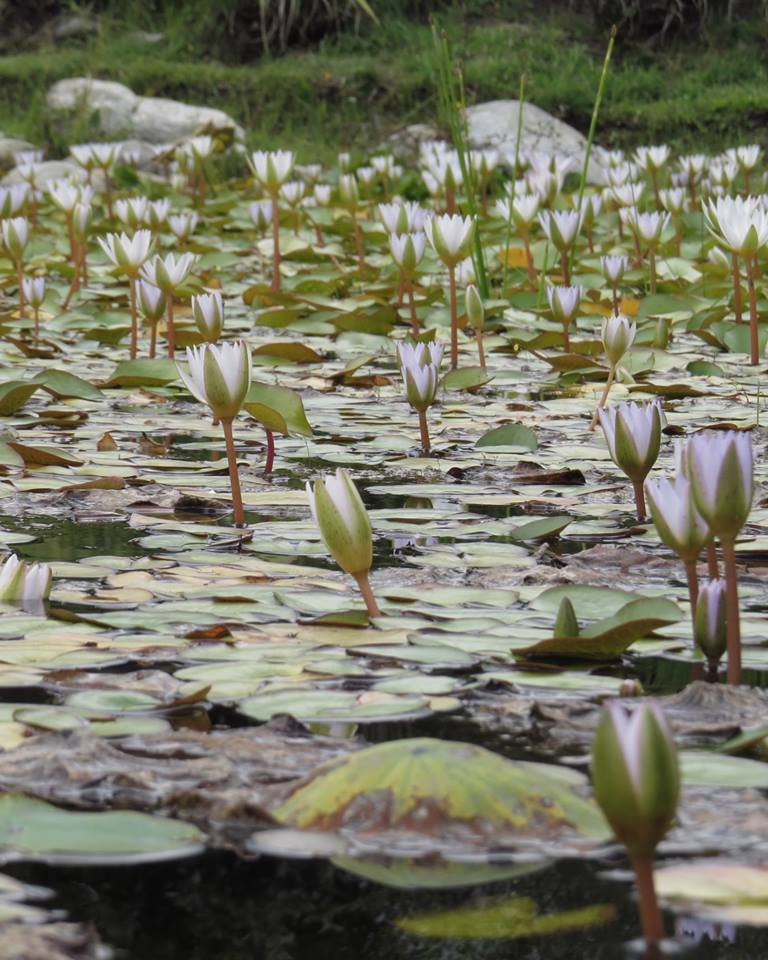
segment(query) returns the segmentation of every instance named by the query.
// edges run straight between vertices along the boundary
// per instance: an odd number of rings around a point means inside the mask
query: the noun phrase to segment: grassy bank
[[[103,19],[99,33],[79,45],[42,48],[0,59],[0,128],[59,148],[44,112],[44,91],[58,78],[86,74],[121,81],[142,94],[166,96],[222,107],[244,124],[254,144],[294,146],[305,160],[329,158],[340,146],[374,145],[399,126],[436,118],[430,33],[428,25],[390,17],[358,34],[341,34],[311,50],[243,65],[223,65],[188,49],[173,30],[155,44],[131,35],[126,24]],[[625,46],[617,52],[605,96],[597,140],[608,146],[630,146],[643,142],[669,141],[679,147],[709,150],[741,140],[767,141],[765,119],[768,114],[768,65],[765,61],[766,30],[763,22],[711,27],[708,35],[674,45]],[[555,4],[552,12],[535,20],[523,7],[518,15],[470,17],[450,10],[441,19],[464,66],[469,102],[515,96],[521,71],[526,73],[530,100],[586,131],[606,39],[585,15],[563,14]]]

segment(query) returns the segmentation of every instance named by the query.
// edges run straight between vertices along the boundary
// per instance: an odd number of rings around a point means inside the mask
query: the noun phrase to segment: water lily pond
[[[0,543],[10,560],[0,579],[0,958],[283,958],[460,959],[669,956],[747,960],[768,955],[768,706],[765,344],[763,265],[768,219],[749,152],[721,159],[602,155],[603,182],[585,185],[561,157],[514,156],[471,155],[471,190],[447,147],[427,146],[419,159],[341,157],[338,169],[295,166],[287,154],[219,158],[225,144],[204,136],[160,156],[165,176],[134,170],[127,156],[94,147],[71,182],[36,183],[36,158],[22,157],[15,188],[0,188],[4,250],[0,263]],[[608,702],[649,718],[660,708],[682,788],[655,851],[655,886],[663,912],[664,943],[642,946],[633,848],[592,790],[591,753]],[[670,550],[662,476],[697,497],[685,524],[702,532],[692,549]]]

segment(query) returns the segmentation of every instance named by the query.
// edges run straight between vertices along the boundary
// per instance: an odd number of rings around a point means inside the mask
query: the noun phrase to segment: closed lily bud
[[[550,308],[555,319],[568,324],[573,320],[576,315],[584,293],[584,288],[578,285],[573,286],[548,286],[546,290]]]
[[[145,280],[139,280],[137,284],[137,306],[142,315],[151,323],[159,321],[164,315],[166,311],[166,298],[164,293],[155,285]]]
[[[598,413],[611,457],[616,464],[634,483],[642,483],[658,457],[660,447],[661,427],[661,405],[658,400],[643,404],[624,402],[609,408],[599,408]]]
[[[389,240],[390,250],[393,258],[398,267],[408,276],[413,276],[424,254],[426,245],[426,235],[422,233],[406,233],[404,234],[390,234]]]
[[[294,153],[290,151],[257,151],[251,154],[250,162],[251,168],[257,180],[272,193],[276,192],[282,183],[288,180],[294,165]]]
[[[209,342],[216,342],[221,335],[224,322],[224,314],[222,296],[219,290],[194,296],[191,301],[194,319],[198,330]]]
[[[195,398],[209,406],[214,416],[223,421],[231,421],[240,410],[251,384],[251,356],[249,346],[243,341],[221,345],[205,344],[195,347],[187,347],[188,371],[177,365],[181,378]]]
[[[327,548],[342,569],[353,576],[367,574],[372,564],[372,530],[366,509],[354,484],[346,470],[338,468],[335,475],[317,479],[313,485],[307,482],[306,489],[312,514]]]
[[[82,242],[86,239],[92,222],[93,214],[93,209],[90,203],[77,202],[74,207],[71,214],[72,222],[72,228],[76,239]]]
[[[686,448],[686,464],[696,505],[714,535],[724,540],[733,542],[748,518],[753,498],[753,454],[751,434],[738,431],[708,431],[695,434],[689,441]]]
[[[417,411],[425,411],[434,403],[439,380],[439,370],[443,353],[443,346],[434,342],[428,344],[418,343],[414,345],[399,343],[398,348],[400,366],[408,401]]]
[[[431,245],[444,264],[449,267],[454,267],[469,255],[473,241],[476,226],[475,221],[472,217],[464,217],[457,215],[445,214],[429,218],[425,221],[424,230]]]
[[[465,297],[466,313],[469,321],[476,330],[483,330],[485,315],[485,310],[482,298],[476,285],[471,284],[466,287]]]
[[[102,249],[107,256],[120,271],[131,276],[137,276],[140,268],[148,258],[152,242],[152,233],[148,230],[139,230],[132,237],[124,233],[110,233],[103,237],[97,238]]]
[[[22,281],[23,293],[25,301],[34,308],[39,308],[42,304],[44,300],[46,287],[46,282],[44,277],[30,276],[23,276]]]
[[[702,549],[710,539],[709,527],[697,509],[694,500],[690,482],[683,474],[677,474],[673,479],[663,478],[646,482],[646,493],[652,518],[661,541],[686,561],[694,561]]]
[[[700,587],[694,622],[694,631],[695,641],[710,663],[717,663],[725,652],[727,644],[726,611],[726,583],[724,579],[713,579]]]
[[[354,174],[342,174],[339,179],[339,195],[341,205],[349,209],[355,209],[359,203],[359,189],[357,179]]]
[[[676,748],[666,720],[656,703],[642,703],[629,715],[619,703],[612,703],[602,712],[593,741],[591,766],[595,797],[613,831],[633,858],[650,859],[672,824],[676,813],[680,790],[680,778]]]
[[[568,597],[563,597],[559,605],[553,631],[553,638],[571,638],[579,636],[580,631],[574,608],[572,603]]]
[[[2,232],[3,243],[8,253],[14,261],[21,261],[29,239],[29,223],[26,217],[15,217],[0,221]]]
[[[603,320],[601,332],[603,348],[607,358],[612,366],[617,366],[627,351],[632,346],[636,333],[636,323],[631,321],[625,316],[620,314],[607,317]]]
[[[320,207],[325,207],[329,205],[331,200],[332,192],[331,186],[327,184],[315,184],[313,190],[314,202]]]
[[[46,599],[49,595],[51,587],[52,575],[50,567],[46,564],[40,563],[29,564],[12,554],[4,563],[0,571],[0,602],[11,602],[40,601]]]

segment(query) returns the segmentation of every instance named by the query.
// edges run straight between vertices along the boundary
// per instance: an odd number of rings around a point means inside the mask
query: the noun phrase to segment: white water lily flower
[[[611,457],[616,465],[634,482],[643,482],[658,456],[660,446],[662,411],[660,400],[656,400],[643,404],[631,402],[624,402],[609,408],[598,408],[598,414]]]
[[[329,551],[342,569],[353,576],[367,575],[372,563],[372,532],[368,515],[359,493],[346,470],[339,468],[334,475],[317,479],[314,484],[306,482],[306,491],[313,518]]]
[[[26,217],[16,217],[0,221],[0,226],[4,247],[14,261],[20,261],[29,240],[29,222]]]
[[[754,482],[753,477],[753,451],[751,434],[739,431],[704,431],[694,435],[687,444],[685,454],[686,471],[691,483],[697,507],[715,535],[724,539],[733,540],[747,519],[752,506]]]
[[[152,242],[152,233],[148,229],[137,230],[131,237],[125,233],[109,233],[104,237],[97,238],[101,248],[114,265],[130,276],[136,276],[142,266],[148,258]]]
[[[184,211],[177,214],[169,214],[167,218],[168,226],[172,233],[181,241],[185,240],[195,231],[198,221],[198,214],[192,211]]]
[[[250,166],[257,180],[271,192],[276,192],[280,185],[288,180],[294,166],[295,156],[293,151],[260,151],[252,152],[250,159]]]
[[[578,284],[571,286],[547,286],[546,291],[551,311],[556,319],[569,323],[575,317],[584,294],[584,288]]]
[[[622,212],[624,220],[643,243],[652,248],[659,244],[662,234],[669,224],[670,214],[656,211],[641,213],[634,207]]]
[[[75,184],[68,180],[57,180],[46,184],[47,191],[54,203],[64,212],[71,212],[77,202],[82,202],[90,203],[93,197],[93,191],[91,187],[85,184]]]
[[[454,267],[469,254],[474,237],[475,227],[475,221],[473,217],[463,217],[459,215],[442,214],[426,220],[424,226],[425,233],[432,247],[443,262],[450,267]]]
[[[146,197],[131,197],[129,198],[121,198],[115,201],[114,206],[115,213],[120,221],[130,228],[134,229],[147,222],[149,201]]]
[[[718,662],[725,652],[727,644],[726,609],[726,596],[727,586],[725,580],[719,578],[708,581],[701,586],[695,611],[694,628],[694,635],[697,644],[709,661]]]
[[[52,577],[51,568],[46,564],[29,564],[12,554],[4,563],[0,571],[0,601],[7,602],[28,602],[41,601],[47,598],[50,592]]]
[[[0,216],[4,217],[12,217],[22,209],[29,199],[31,193],[29,184],[25,183],[23,184],[17,184],[7,187],[0,187]]]
[[[280,198],[286,202],[291,207],[297,206],[301,201],[305,193],[305,184],[301,181],[289,181],[282,184],[279,189]]]
[[[650,171],[659,171],[665,166],[671,155],[671,148],[667,145],[657,145],[653,146],[642,146],[637,148],[635,152],[635,160],[638,165]]]
[[[673,214],[679,214],[684,211],[686,202],[686,194],[685,190],[679,187],[665,189],[659,190],[659,197],[662,207],[667,211]]]
[[[43,302],[45,296],[46,284],[45,277],[39,276],[24,276],[22,279],[22,284],[24,299],[28,303],[34,308],[39,308]]]
[[[768,214],[754,197],[720,197],[704,204],[705,221],[708,228],[731,252],[744,256],[753,256],[768,243]]]
[[[603,347],[606,355],[612,366],[617,366],[634,341],[636,333],[636,323],[624,315],[620,314],[607,317],[602,321],[601,335]]]
[[[196,399],[210,407],[215,417],[223,421],[231,421],[239,412],[251,385],[251,356],[249,346],[243,340],[219,345],[209,343],[186,348],[188,370],[177,364],[180,376],[187,387]]]
[[[398,356],[407,398],[413,408],[423,412],[434,403],[439,379],[439,372],[443,354],[444,346],[435,342],[414,344],[398,343]]]
[[[214,342],[219,339],[223,328],[224,320],[224,312],[222,294],[218,289],[214,291],[193,296],[191,302],[194,319],[199,332],[210,342]]]
[[[147,203],[147,222],[150,227],[156,229],[167,219],[170,208],[170,201],[166,198],[163,198]]]
[[[653,521],[662,542],[686,561],[694,562],[699,553],[710,538],[709,526],[696,508],[690,482],[683,474],[677,474],[672,479],[664,478],[647,481],[646,492]]]
[[[414,202],[382,203],[378,204],[379,215],[388,233],[393,234],[415,233],[421,231],[428,216],[427,212],[421,208],[419,204]]]
[[[158,287],[146,280],[140,279],[137,284],[137,307],[145,318],[150,321],[157,321],[165,314],[166,308],[166,297],[162,290]]]
[[[331,186],[327,184],[315,184],[313,191],[313,196],[315,201],[318,206],[323,207],[328,206],[331,200],[332,192]]]
[[[541,204],[541,197],[535,193],[523,193],[508,199],[501,199],[496,202],[495,209],[496,214],[508,222],[512,220],[518,228],[528,229],[535,220]]]
[[[272,202],[268,200],[253,201],[249,206],[249,216],[256,227],[260,230],[266,230],[271,223],[272,219]]]
[[[538,215],[538,220],[548,239],[559,250],[566,249],[572,244],[578,232],[580,225],[580,215],[578,211],[557,211],[543,210]]]
[[[393,258],[398,267],[409,275],[413,273],[422,259],[426,248],[426,235],[420,231],[419,233],[390,234],[389,241],[390,250]]]
[[[635,206],[640,202],[645,190],[645,184],[638,182],[629,182],[619,186],[612,186],[607,191],[607,197],[613,202],[614,206],[621,208]]]
[[[196,255],[186,252],[177,257],[173,254],[168,254],[164,256],[157,255],[150,261],[145,262],[141,269],[142,277],[159,287],[168,295],[172,295],[186,280],[198,259]]]
[[[629,267],[629,258],[623,255],[607,255],[600,258],[602,272],[608,283],[614,286],[620,282],[624,274]]]

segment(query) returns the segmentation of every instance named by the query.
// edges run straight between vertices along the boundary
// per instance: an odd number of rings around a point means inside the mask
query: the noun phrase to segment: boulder
[[[528,151],[563,154],[577,159],[580,169],[583,164],[587,143],[586,138],[577,130],[533,104],[525,102],[523,106],[521,137],[521,148]],[[476,105],[466,110],[469,144],[475,148],[495,147],[504,153],[514,155],[517,137],[520,102],[516,100],[497,100]],[[591,156],[588,172],[588,181],[595,183],[603,182],[602,172],[598,163]]]
[[[72,176],[83,177],[83,171],[74,161],[64,160],[49,160],[36,164],[36,183],[38,187],[42,187],[47,183],[54,180],[68,178]],[[25,182],[18,169],[13,169],[5,175],[0,183],[4,186]]]
[[[98,124],[98,136],[113,138],[121,136],[156,143],[185,139],[201,132],[227,131],[238,141],[244,140],[244,131],[230,116],[221,110],[191,105],[168,99],[152,97],[139,97],[129,88],[119,83],[82,77],[60,80],[50,88],[47,95],[47,105],[52,114],[64,117],[84,111],[93,114]]]
[[[0,135],[0,168],[6,169],[15,165],[15,155],[22,151],[35,149],[35,145],[25,140],[17,138],[4,136]]]

